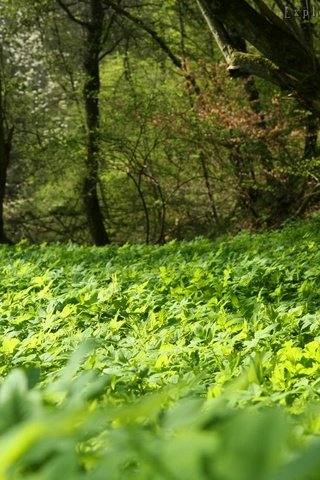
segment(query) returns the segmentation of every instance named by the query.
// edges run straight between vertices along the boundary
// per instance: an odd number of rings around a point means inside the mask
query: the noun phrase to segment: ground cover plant
[[[320,219],[316,216],[305,222],[286,223],[281,230],[255,235],[245,231],[235,237],[222,237],[213,242],[202,238],[189,242],[173,242],[163,246],[88,247],[72,245],[1,246],[0,315],[1,342],[0,349],[0,479],[132,479],[144,479],[299,480],[319,478],[320,382],[320,286]]]

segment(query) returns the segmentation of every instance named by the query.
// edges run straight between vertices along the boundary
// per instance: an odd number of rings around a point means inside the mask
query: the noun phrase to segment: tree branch
[[[89,28],[91,27],[91,24],[88,22],[83,21],[73,15],[73,14],[67,5],[61,0],[56,0],[58,4],[66,13],[71,20],[76,23],[82,26],[82,27]]]
[[[108,4],[114,9],[114,11],[131,21],[150,35],[153,40],[158,44],[162,51],[164,51],[171,60],[175,66],[179,69],[184,76],[188,84],[196,94],[200,94],[200,89],[193,75],[188,72],[184,61],[172,51],[168,44],[164,40],[157,32],[150,27],[141,19],[135,16],[112,1],[108,0]]]
[[[217,18],[211,15],[206,3],[200,0],[196,0],[199,7],[206,21],[213,36],[225,59],[229,66],[232,64],[232,58],[234,51],[234,49],[230,42],[230,41],[223,25]]]
[[[108,1],[108,5],[110,5],[115,11],[135,24],[141,28],[148,33],[159,46],[169,57],[171,59],[175,66],[182,70],[184,69],[184,64],[182,60],[176,55],[172,51],[163,38],[159,36],[157,32],[150,27],[141,19],[133,15],[129,12],[118,5],[111,1]]]
[[[295,89],[299,89],[299,82],[292,77],[290,77],[283,72],[278,66],[274,64],[266,58],[260,55],[256,55],[248,53],[238,52],[234,52],[232,59],[232,63],[247,72],[265,79],[287,90],[291,88]]]
[[[268,59],[288,74],[299,79],[305,79],[306,77],[315,73],[315,64],[313,56],[303,41],[297,38],[296,35],[289,31],[286,24],[280,17],[276,16],[276,20],[269,12],[267,18],[250,6],[248,2],[244,0],[230,0],[223,2],[219,0],[198,0],[206,12],[207,16],[212,20],[217,19],[229,30],[235,30],[240,36],[251,44]]]
[[[120,38],[116,40],[112,46],[110,48],[99,55],[99,62],[103,60],[103,58],[104,58],[113,52],[121,42],[122,41],[124,37],[120,37]]]

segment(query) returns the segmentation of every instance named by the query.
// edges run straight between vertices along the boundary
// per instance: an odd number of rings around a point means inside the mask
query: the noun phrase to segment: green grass
[[[320,220],[315,217],[307,222],[286,224],[282,230],[255,235],[244,232],[235,237],[224,237],[215,242],[199,239],[192,242],[171,243],[162,247],[134,246],[99,248],[59,245],[1,247],[0,312],[0,373],[3,379],[0,394],[0,479],[75,479],[198,480],[214,478],[220,480],[291,480],[318,479],[320,448],[316,439],[320,429],[319,395],[320,391]]]

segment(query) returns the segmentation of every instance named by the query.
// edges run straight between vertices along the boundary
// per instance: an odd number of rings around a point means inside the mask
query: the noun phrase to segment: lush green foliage
[[[198,235],[213,236],[246,227],[276,226],[290,216],[300,216],[319,203],[319,163],[317,145],[317,121],[309,116],[268,82],[250,78],[230,79],[196,2],[189,0],[126,2],[125,12],[135,18],[138,23],[109,8],[109,2],[100,0],[105,7],[104,33],[101,39],[99,91],[91,96],[99,98],[99,151],[96,178],[99,209],[112,243],[162,243],[174,239],[192,239]],[[90,18],[90,0],[70,2],[71,18],[57,1],[0,1],[0,44],[2,112],[0,116],[9,158],[4,165],[7,177],[2,172],[5,228],[8,238],[15,242],[25,239],[31,242],[71,241],[84,244],[91,241],[88,226],[94,215],[86,213],[83,192],[88,144],[84,92],[87,75],[84,68],[87,29],[71,17],[85,21]],[[162,42],[163,49],[150,33],[150,28]]]
[[[317,479],[319,443],[307,438],[318,434],[320,425],[319,394],[320,343],[319,300],[319,220],[315,218],[304,224],[286,224],[282,231],[255,235],[245,232],[234,238],[224,237],[213,243],[203,239],[160,247],[134,246],[91,248],[70,245],[1,247],[1,372],[3,381],[0,392],[0,479],[106,478],[115,479],[219,479],[224,480],[283,479]],[[284,412],[278,408],[289,410],[290,422]]]

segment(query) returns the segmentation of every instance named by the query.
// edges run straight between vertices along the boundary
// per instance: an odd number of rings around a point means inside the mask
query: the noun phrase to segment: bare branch
[[[114,13],[113,13],[110,18],[109,22],[104,32],[101,42],[103,44],[105,44],[108,39],[109,35],[113,25],[116,18],[116,14]]]
[[[83,21],[78,18],[74,16],[69,7],[61,0],[56,0],[58,4],[66,13],[71,20],[76,23],[82,26],[82,27],[89,28],[91,27],[91,24],[88,22]]]
[[[150,27],[141,19],[133,15],[129,12],[113,2],[108,0],[108,4],[119,14],[131,21],[138,26],[148,33],[151,37],[167,55],[171,60],[175,66],[179,69],[184,76],[187,82],[187,84],[194,93],[199,94],[200,90],[193,75],[188,72],[184,61],[172,51],[168,44],[165,41],[157,32]]]
[[[232,64],[232,58],[234,51],[234,49],[231,44],[224,27],[220,21],[214,17],[209,15],[208,9],[207,9],[205,4],[201,1],[197,0],[197,3],[206,21],[213,36],[225,59],[229,66]]]
[[[120,38],[116,40],[112,47],[111,47],[100,55],[99,58],[99,62],[103,60],[103,58],[104,58],[113,52],[121,42],[122,41],[124,37],[120,37]]]
[[[118,13],[124,17],[128,19],[148,33],[153,39],[160,47],[169,57],[177,68],[184,70],[184,64],[181,58],[174,54],[168,45],[158,33],[150,27],[140,18],[133,15],[129,12],[118,5],[111,1],[108,1],[108,4]]]

